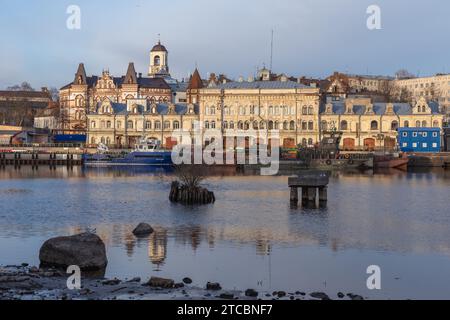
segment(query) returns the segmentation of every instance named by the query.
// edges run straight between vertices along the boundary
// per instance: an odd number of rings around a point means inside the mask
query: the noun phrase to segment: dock
[[[306,171],[302,172],[296,176],[289,177],[288,183],[290,190],[290,201],[293,208],[297,207],[299,202],[299,189],[301,189],[302,200],[301,202],[303,207],[312,208],[318,208],[327,206],[328,196],[328,188],[330,173],[329,171],[317,171]]]
[[[0,153],[0,166],[4,167],[10,165],[17,166],[26,165],[37,166],[41,165],[58,166],[78,166],[83,164],[83,158],[81,154],[65,153],[7,153]]]

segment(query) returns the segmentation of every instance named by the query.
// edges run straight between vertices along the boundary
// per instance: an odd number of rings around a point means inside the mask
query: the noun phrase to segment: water
[[[152,172],[144,168],[127,170],[64,168],[53,170],[43,167],[36,171],[23,166],[19,171],[12,168],[0,169],[0,264],[39,264],[38,251],[43,242],[50,237],[73,234],[93,228],[106,243],[108,259],[107,277],[129,278],[139,276],[145,279],[153,275],[179,280],[186,276],[192,277],[195,285],[204,286],[207,281],[219,281],[225,289],[241,289],[254,288],[261,291],[324,291],[332,295],[340,291],[357,293],[369,298],[421,298],[450,299],[450,171],[401,172],[333,174],[329,190],[329,201],[327,209],[315,210],[290,209],[287,177],[235,176],[214,176],[205,181],[205,185],[216,193],[216,204],[197,208],[189,208],[169,203],[168,196],[172,175],[161,171]],[[382,271],[382,291],[369,291],[366,286],[368,265],[379,265]],[[157,231],[148,239],[138,240],[130,233],[139,222],[149,222]]]

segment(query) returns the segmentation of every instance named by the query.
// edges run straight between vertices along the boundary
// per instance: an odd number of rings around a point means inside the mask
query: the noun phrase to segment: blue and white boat
[[[85,154],[83,159],[85,166],[122,166],[130,165],[153,166],[169,166],[173,164],[171,155],[171,151],[168,151],[161,148],[159,141],[151,140],[145,140],[135,146],[134,151],[123,154],[117,154],[109,153],[107,147],[103,145],[99,145],[97,154]]]

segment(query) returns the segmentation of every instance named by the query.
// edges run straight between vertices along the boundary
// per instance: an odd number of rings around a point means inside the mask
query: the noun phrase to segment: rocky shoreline
[[[120,279],[89,278],[83,279],[79,290],[69,290],[67,286],[67,280],[69,276],[62,271],[52,268],[46,269],[30,266],[25,263],[20,266],[0,266],[0,300],[329,300],[333,299],[342,300],[365,300],[361,296],[350,293],[349,294],[339,293],[333,296],[320,292],[307,293],[299,291],[291,292],[278,291],[274,292],[258,292],[252,289],[242,291],[224,290],[219,283],[207,283],[204,288],[192,286],[191,278],[184,278],[180,283],[173,280],[153,277],[148,280],[139,278],[119,280]]]

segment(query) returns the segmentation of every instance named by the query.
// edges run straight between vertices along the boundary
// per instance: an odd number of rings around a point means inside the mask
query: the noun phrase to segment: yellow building
[[[370,98],[365,99],[345,99],[344,101],[329,103],[322,107],[320,119],[321,127],[322,131],[338,130],[343,132],[342,148],[346,150],[355,150],[360,149],[369,150],[373,150],[377,148],[385,148],[392,149],[396,147],[397,143],[397,129],[400,127],[442,127],[444,119],[444,115],[439,112],[439,106],[435,103],[429,103],[423,98],[419,99],[415,106],[404,103],[372,103]]]

